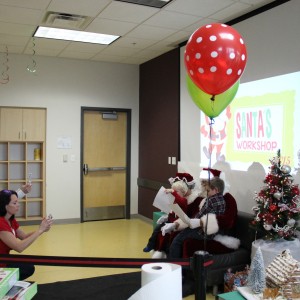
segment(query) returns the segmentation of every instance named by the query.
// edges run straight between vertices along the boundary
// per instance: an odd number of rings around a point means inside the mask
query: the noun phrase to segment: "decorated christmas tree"
[[[287,240],[292,240],[296,237],[297,225],[297,221],[300,217],[300,202],[299,189],[298,185],[293,183],[294,179],[290,173],[292,168],[288,165],[281,165],[281,161],[280,150],[277,151],[277,156],[270,159],[271,166],[269,167],[270,171],[266,176],[264,180],[265,185],[260,192],[256,193],[254,198],[258,206],[252,207],[255,214],[254,220],[251,222],[251,226],[256,230],[265,232],[265,239],[272,240],[284,239]]]

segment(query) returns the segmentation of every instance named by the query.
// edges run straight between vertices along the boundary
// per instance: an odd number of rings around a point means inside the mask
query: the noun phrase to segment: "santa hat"
[[[200,179],[205,179],[207,180],[212,177],[207,174],[209,173],[214,176],[213,177],[217,177],[221,178],[224,182],[225,185],[223,194],[229,192],[230,186],[230,185],[227,181],[224,172],[221,171],[216,169],[208,168],[203,168],[200,173]]]
[[[211,177],[210,175],[212,175],[214,177],[220,177],[221,171],[216,169],[208,168],[203,168],[201,172],[200,173],[200,179],[207,179]]]
[[[193,189],[196,183],[193,177],[193,176],[188,173],[176,173],[176,175],[173,179],[173,177],[169,178],[170,185],[177,181],[184,181],[187,185],[189,189]]]

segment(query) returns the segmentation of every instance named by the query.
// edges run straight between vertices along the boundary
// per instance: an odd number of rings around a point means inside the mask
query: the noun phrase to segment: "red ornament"
[[[272,212],[274,212],[277,208],[277,206],[273,204],[269,206],[269,210]]]
[[[293,187],[292,190],[292,194],[297,195],[299,195],[299,188],[297,187]]]
[[[184,58],[185,66],[188,74],[194,83],[204,92],[211,95],[217,95],[222,93],[229,89],[241,76],[245,68],[247,59],[247,54],[246,47],[242,38],[236,30],[225,24],[214,23],[209,25],[203,26],[194,32],[189,39],[186,48]]]

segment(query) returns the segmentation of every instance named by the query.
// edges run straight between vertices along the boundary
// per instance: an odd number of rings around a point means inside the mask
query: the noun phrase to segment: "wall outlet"
[[[172,165],[176,165],[176,157],[172,157]]]

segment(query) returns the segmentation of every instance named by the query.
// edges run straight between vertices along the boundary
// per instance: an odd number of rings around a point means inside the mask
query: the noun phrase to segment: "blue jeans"
[[[204,236],[202,230],[198,228],[193,229],[189,228],[186,228],[182,231],[175,237],[170,246],[168,258],[181,258],[182,256],[183,244],[185,240],[190,238],[199,240],[203,240]],[[206,237],[209,238],[209,237],[210,236]]]

